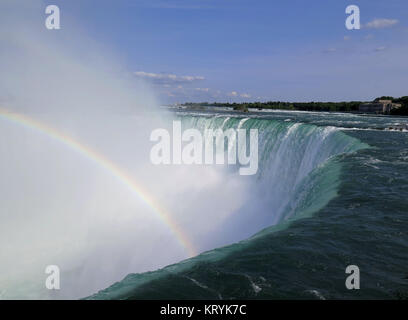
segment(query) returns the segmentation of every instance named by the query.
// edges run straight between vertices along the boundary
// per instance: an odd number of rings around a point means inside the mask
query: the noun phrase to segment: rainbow
[[[197,252],[194,246],[188,238],[182,231],[176,222],[172,220],[171,215],[162,208],[159,205],[142,187],[134,182],[121,168],[99,153],[69,136],[60,132],[57,130],[26,115],[16,113],[0,108],[0,119],[2,119],[42,133],[55,140],[61,143],[72,150],[82,155],[87,159],[92,161],[104,169],[117,179],[133,193],[137,196],[153,210],[165,225],[167,225],[180,244],[186,251],[190,257],[195,256]]]

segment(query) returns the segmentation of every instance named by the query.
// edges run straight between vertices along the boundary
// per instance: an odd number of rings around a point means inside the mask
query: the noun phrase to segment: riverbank
[[[377,98],[372,101],[361,101],[327,102],[285,102],[279,101],[257,102],[245,102],[239,103],[221,102],[215,102],[211,103],[205,102],[198,103],[188,102],[180,105],[180,106],[198,110],[197,109],[213,107],[221,107],[230,108],[237,111],[248,112],[251,110],[289,110],[298,111],[331,112],[362,113],[359,110],[360,105],[385,99],[389,99],[394,103],[398,103],[402,105],[400,108],[392,109],[390,113],[391,115],[408,116],[408,96],[398,98],[390,97],[381,97]]]

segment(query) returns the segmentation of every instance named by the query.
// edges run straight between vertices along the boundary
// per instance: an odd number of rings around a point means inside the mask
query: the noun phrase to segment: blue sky
[[[263,0],[105,0],[49,0],[46,4],[57,4],[61,10],[61,32],[75,24],[79,25],[87,35],[106,45],[119,56],[129,72],[152,83],[161,100],[166,103],[193,101],[233,101],[276,100],[287,101],[370,100],[380,95],[408,96],[408,1],[404,0],[347,0],[283,0],[279,1]],[[349,31],[345,27],[346,14],[344,9],[351,4],[359,5],[361,12],[362,29]]]

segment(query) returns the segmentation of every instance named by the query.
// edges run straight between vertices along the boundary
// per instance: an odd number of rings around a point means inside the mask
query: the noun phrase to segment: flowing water
[[[222,222],[214,221],[214,227],[200,243],[205,252],[195,257],[152,272],[130,274],[121,281],[89,298],[93,299],[270,299],[303,298],[316,299],[348,298],[352,299],[375,298],[408,298],[408,292],[408,164],[408,133],[394,130],[389,128],[408,122],[405,118],[368,116],[351,114],[271,111],[273,112],[234,113],[222,109],[197,111],[174,109],[174,117],[182,122],[184,128],[208,129],[255,128],[259,130],[259,169],[256,175],[243,180],[246,187],[246,201]],[[358,265],[361,273],[361,289],[349,291],[345,286],[345,270],[348,265]],[[213,234],[222,236],[213,242]],[[230,175],[236,175],[238,171],[231,169]],[[233,201],[232,197],[223,200]]]

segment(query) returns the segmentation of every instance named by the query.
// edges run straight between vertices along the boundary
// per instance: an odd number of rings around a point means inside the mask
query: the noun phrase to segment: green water
[[[242,230],[244,241],[209,251],[194,258],[157,271],[141,274],[130,274],[122,281],[91,297],[95,299],[365,299],[381,298],[392,299],[408,298],[408,133],[387,130],[390,126],[406,123],[406,118],[374,117],[340,114],[289,112],[260,112],[248,114],[237,114],[222,110],[195,112],[182,110],[176,113],[186,127],[237,127],[244,118],[243,128],[258,128],[260,133],[260,169],[256,178],[257,193],[269,189],[264,198],[259,198],[263,204],[259,209],[254,201],[242,209],[248,216],[257,215],[255,232]],[[345,286],[345,270],[348,265],[358,265],[361,273],[361,290],[347,290]],[[291,134],[286,134],[292,126]]]

